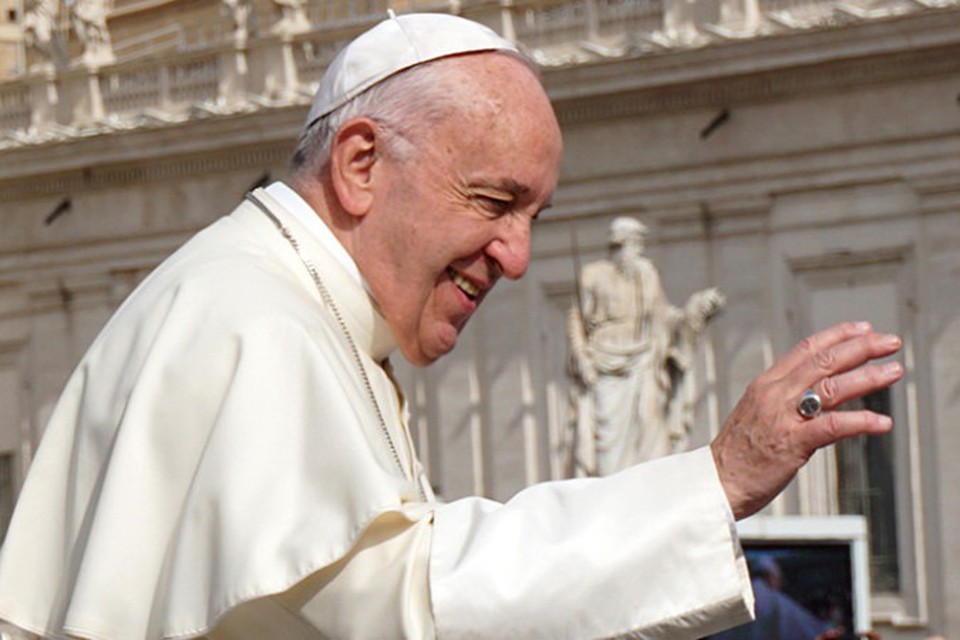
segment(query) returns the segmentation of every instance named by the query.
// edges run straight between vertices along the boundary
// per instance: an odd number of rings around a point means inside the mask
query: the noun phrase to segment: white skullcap
[[[312,104],[307,120],[307,128],[318,119],[330,113],[381,81],[403,70],[431,60],[464,53],[497,50],[517,52],[517,48],[492,30],[474,21],[447,14],[409,14],[397,16],[391,12],[390,17],[359,36],[342,49],[326,70]]]
[[[648,230],[647,226],[635,218],[627,217],[617,217],[612,221],[609,231],[609,243],[613,245],[620,245],[625,243],[628,239],[635,238],[641,238],[647,234]]]

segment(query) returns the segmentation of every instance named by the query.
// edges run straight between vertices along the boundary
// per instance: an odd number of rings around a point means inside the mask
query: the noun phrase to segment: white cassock
[[[303,260],[266,214],[249,201],[193,238],[144,281],[104,328],[67,384],[27,479],[0,558],[0,617],[38,634],[120,639],[208,636],[217,640],[248,638],[593,638],[626,635],[637,638],[694,638],[749,620],[753,596],[729,509],[708,450],[702,449],[626,470],[608,478],[552,482],[531,487],[504,504],[474,497],[438,505],[429,491],[406,429],[399,394],[383,363],[396,345],[347,254],[309,212],[294,193],[279,183],[255,195],[298,241]],[[356,357],[304,264],[314,265],[359,350]],[[394,457],[354,358],[360,358],[397,453]]]

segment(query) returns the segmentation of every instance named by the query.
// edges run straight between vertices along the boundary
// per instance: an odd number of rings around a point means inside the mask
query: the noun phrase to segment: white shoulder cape
[[[347,553],[373,517],[423,499],[412,469],[402,476],[386,445],[371,403],[357,382],[356,367],[341,335],[297,255],[265,215],[247,202],[196,236],[151,274],[108,323],[72,376],[54,412],[24,488],[0,558],[0,616],[45,636],[68,634],[98,638],[180,637],[201,634],[236,603],[283,590]],[[390,426],[401,425],[393,385],[376,363],[394,347],[387,325],[362,290],[275,202],[270,209],[292,229],[329,286],[347,293],[336,298],[356,338]],[[409,461],[405,434],[392,434]]]

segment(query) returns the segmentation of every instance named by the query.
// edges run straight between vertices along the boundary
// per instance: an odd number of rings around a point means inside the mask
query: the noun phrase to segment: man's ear
[[[337,132],[331,146],[330,161],[330,173],[333,187],[341,206],[348,214],[360,217],[366,214],[372,205],[374,169],[378,161],[381,141],[377,136],[379,132],[377,126],[372,120],[365,118],[358,118],[347,123]]]

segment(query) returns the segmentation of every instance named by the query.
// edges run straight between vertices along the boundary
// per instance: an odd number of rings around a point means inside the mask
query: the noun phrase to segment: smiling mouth
[[[447,272],[456,286],[471,300],[476,300],[480,293],[480,288],[476,285],[458,274],[452,268],[448,268]]]

